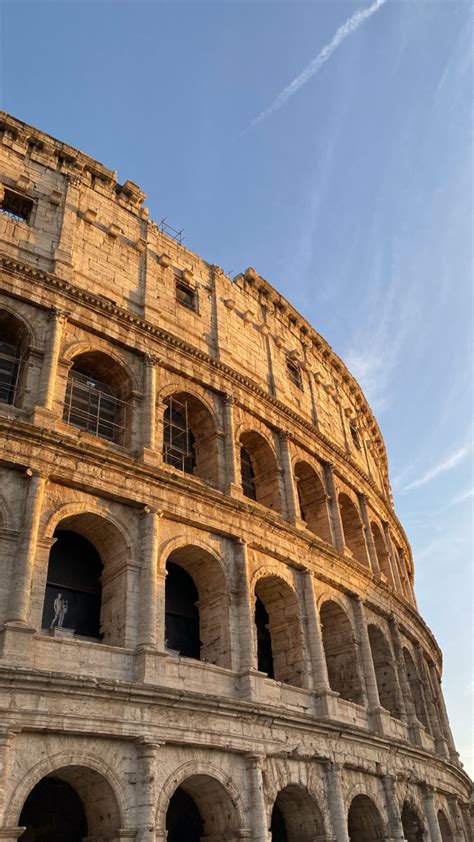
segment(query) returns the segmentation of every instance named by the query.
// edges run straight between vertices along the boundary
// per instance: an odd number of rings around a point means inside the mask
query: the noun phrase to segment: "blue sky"
[[[162,2],[2,0],[1,106],[16,116],[80,148],[146,190],[151,215],[184,230],[186,244],[233,275],[251,264],[293,302],[350,366],[374,408],[387,444],[397,511],[406,529],[414,551],[419,607],[445,654],[444,688],[457,744],[466,767],[473,773],[473,667],[472,272],[472,7],[467,1],[387,0],[361,23],[281,108],[254,122],[333,39],[338,29],[369,2],[275,2],[268,0],[249,2]]]

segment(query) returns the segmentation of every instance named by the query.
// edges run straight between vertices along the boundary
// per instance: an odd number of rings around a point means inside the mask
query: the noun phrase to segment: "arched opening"
[[[339,504],[345,542],[346,547],[350,550],[355,560],[366,567],[370,566],[367,551],[362,524],[357,508],[351,499],[346,494],[342,493],[339,496]]]
[[[123,367],[105,353],[98,351],[92,351],[77,355],[69,371],[63,413],[63,420],[75,427],[99,437],[118,444],[125,445],[129,444],[130,421],[129,402],[133,386]]]
[[[214,419],[207,407],[200,400],[190,393],[179,392],[166,399],[163,420],[163,458],[164,462],[186,473],[194,475],[217,487],[218,484],[218,453],[216,428]]]
[[[329,522],[326,499],[326,493],[322,482],[315,470],[305,462],[298,462],[295,467],[295,474],[301,518],[311,531],[327,543],[332,543],[332,539]]]
[[[305,788],[299,785],[289,785],[278,794],[273,807],[270,830],[272,842],[311,842],[318,838],[324,838],[325,834],[324,823],[320,810],[312,797]]]
[[[395,671],[393,665],[393,656],[386,639],[379,627],[370,623],[368,629],[368,633],[374,667],[381,706],[390,712],[391,716],[400,719],[400,709],[397,701],[396,680]]]
[[[384,838],[384,826],[379,811],[371,799],[364,795],[358,795],[352,800],[348,816],[348,830],[350,842],[381,842]]]
[[[114,838],[120,828],[120,819],[118,805],[112,789],[104,777],[95,771],[82,766],[62,767],[41,779],[31,791],[23,806],[17,826],[27,828],[19,838],[23,842],[80,842],[87,837],[91,839]]]
[[[43,605],[42,628],[50,628],[56,616],[53,626],[76,631],[77,635],[91,638],[102,639],[105,644],[120,646],[127,645],[130,631],[127,627],[127,565],[130,561],[130,551],[120,530],[108,520],[94,513],[82,513],[64,518],[56,528],[49,558],[46,586]],[[67,604],[62,606],[57,601],[59,593]]]
[[[25,377],[24,359],[30,343],[30,338],[28,332],[22,322],[11,314],[4,310],[0,310],[0,403],[5,403],[11,405],[21,406]]]
[[[336,603],[332,601],[325,601],[321,608],[320,615],[323,644],[325,652],[330,688],[340,694],[340,698],[359,704],[363,702],[354,635],[350,622],[344,610]]]
[[[447,818],[445,814],[442,810],[438,810],[438,822],[442,840],[442,842],[453,842],[453,834],[450,823]]]
[[[405,842],[423,842],[424,836],[423,826],[418,813],[414,807],[409,802],[405,801],[402,811],[401,817],[404,834]]]
[[[236,808],[229,794],[221,783],[208,775],[198,774],[187,778],[175,791],[170,799],[166,815],[166,836],[167,842],[200,842],[205,839],[233,841],[238,839],[239,824]]]
[[[295,686],[306,687],[305,657],[299,606],[296,594],[289,585],[277,576],[267,576],[258,580],[255,589],[255,594],[257,599],[255,616],[257,627],[258,660],[263,672],[266,663],[273,668],[273,677],[278,681]],[[270,640],[263,634],[265,628],[267,630]],[[260,600],[261,606],[257,605]]]
[[[390,561],[390,557],[386,546],[384,537],[379,527],[376,523],[372,522],[371,524],[371,528],[378,561],[381,573],[384,575],[389,585],[393,587],[394,585]]]
[[[428,730],[428,720],[419,676],[413,659],[408,649],[403,648],[403,652],[406,674],[410,688],[413,703],[416,715],[421,724]]]
[[[101,583],[103,565],[99,554],[93,544],[81,535],[69,530],[56,530],[54,537],[55,541],[50,552],[42,620],[42,629],[58,628],[73,630],[77,635],[100,639]]]
[[[218,561],[207,551],[197,546],[187,545],[172,552],[167,561],[167,572],[165,594],[165,614],[167,646],[181,655],[194,658],[230,669],[229,595],[225,575]]]
[[[241,462],[242,488],[245,496],[277,511],[281,511],[281,503],[278,476],[277,463],[273,451],[263,436],[253,431],[242,433],[240,438],[241,452]]]

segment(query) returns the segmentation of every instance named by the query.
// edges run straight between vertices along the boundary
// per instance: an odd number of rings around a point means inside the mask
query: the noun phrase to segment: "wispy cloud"
[[[449,505],[452,506],[458,505],[466,501],[471,498],[474,498],[474,488],[471,488],[466,491],[458,495],[452,499]]]
[[[385,4],[386,0],[376,0],[369,7],[357,11],[342,25],[338,29],[330,42],[324,46],[318,54],[295,79],[282,90],[271,104],[252,120],[250,127],[255,126],[283,107],[292,96],[315,75],[328,60],[345,39],[357,30],[362,24],[366,20],[374,14]]]
[[[465,459],[469,453],[469,448],[465,447],[462,447],[445,459],[434,466],[420,477],[407,485],[403,488],[401,493],[405,493],[416,488],[423,486],[430,482],[441,474],[442,474],[453,469]]]

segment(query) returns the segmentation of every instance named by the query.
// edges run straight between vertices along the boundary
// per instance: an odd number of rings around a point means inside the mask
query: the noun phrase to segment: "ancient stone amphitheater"
[[[0,839],[45,842],[144,840],[176,842],[308,842],[314,840],[467,842],[471,837],[469,814],[470,782],[458,760],[441,691],[441,652],[416,608],[410,546],[393,509],[384,444],[376,422],[357,383],[323,338],[252,268],[233,279],[183,246],[178,233],[149,220],[142,191],[82,152],[1,113],[0,474],[0,712]]]

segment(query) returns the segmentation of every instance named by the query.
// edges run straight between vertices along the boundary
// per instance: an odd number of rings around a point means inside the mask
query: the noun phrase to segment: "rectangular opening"
[[[288,357],[287,360],[287,368],[288,376],[291,382],[301,390],[303,389],[302,379],[301,372],[300,368],[298,364]]]
[[[176,300],[181,304],[189,309],[196,311],[197,309],[197,297],[196,290],[188,285],[184,280],[176,280]]]
[[[3,198],[0,204],[0,213],[1,213],[15,220],[28,222],[33,208],[33,200],[26,196],[8,187],[4,187],[4,193]]]

